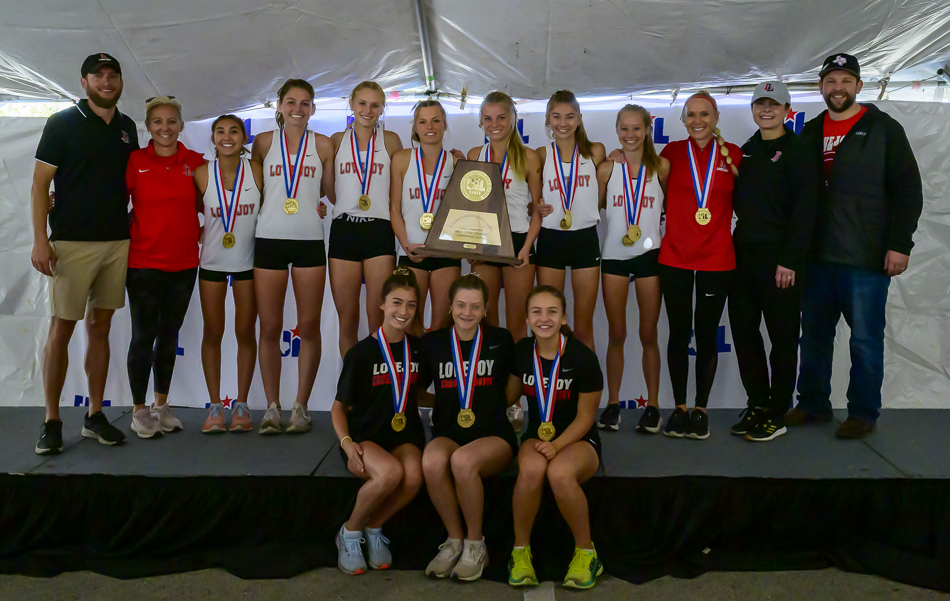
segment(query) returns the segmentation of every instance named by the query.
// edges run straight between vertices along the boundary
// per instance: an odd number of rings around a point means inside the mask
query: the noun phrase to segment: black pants
[[[741,379],[747,393],[749,408],[765,408],[773,417],[780,417],[788,411],[795,389],[801,316],[800,310],[802,281],[798,272],[796,285],[783,289],[776,286],[775,275],[777,266],[775,262],[744,256],[737,253],[738,264],[729,297],[729,316]],[[767,360],[760,326],[763,314],[772,348]]]
[[[718,364],[717,331],[727,297],[733,272],[695,271],[660,265],[660,281],[669,324],[669,336],[667,357],[675,404],[684,406],[687,402],[687,384],[689,372],[689,347],[694,326],[693,297],[693,286],[695,281],[696,295],[695,318],[696,358],[696,392],[695,407],[706,407]]]
[[[166,272],[154,269],[138,269],[128,268],[126,286],[128,292],[131,317],[132,332],[127,361],[128,374],[134,405],[145,405],[150,374],[154,370],[154,391],[161,394],[168,394],[176,358],[178,334],[190,302],[196,280],[197,268],[174,272]]]

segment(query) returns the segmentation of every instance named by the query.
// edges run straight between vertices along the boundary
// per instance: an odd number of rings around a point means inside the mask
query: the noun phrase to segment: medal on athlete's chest
[[[541,357],[535,342],[533,357],[533,371],[535,392],[542,423],[538,429],[538,435],[541,440],[547,442],[553,439],[556,434],[556,429],[553,423],[553,416],[557,386],[559,376],[561,359],[566,339],[564,335],[560,335],[557,352],[548,373],[547,384],[545,384]]]
[[[694,148],[695,142],[688,140],[687,145],[691,179],[698,208],[695,214],[695,220],[701,227],[710,224],[712,217],[708,205],[715,178],[717,155],[715,141],[713,147],[709,149],[709,156],[705,176],[702,178],[698,160],[699,154]]]
[[[282,169],[287,197],[283,206],[284,212],[288,215],[295,215],[299,210],[299,203],[296,198],[302,178],[304,160],[309,141],[309,130],[306,130],[298,146],[295,163],[291,166],[288,162],[290,157],[289,144],[285,131],[281,128],[279,139],[282,163]]]
[[[621,165],[621,172],[624,188],[624,203],[625,221],[628,227],[626,233],[622,238],[622,244],[626,247],[632,247],[641,236],[641,229],[638,223],[641,215],[646,184],[646,167],[641,163],[637,179],[631,196],[631,184],[629,166],[624,155],[624,161]]]
[[[444,149],[440,149],[431,181],[427,182],[425,169],[423,152],[421,148],[416,148],[414,153],[423,213],[420,218],[420,227],[424,230],[430,230],[434,219],[434,205],[437,195],[442,173],[447,160],[447,155]]]
[[[579,150],[576,143],[572,155],[569,172],[565,174],[556,142],[552,142],[552,156],[562,208],[564,215],[559,224],[562,230],[570,230],[572,226],[572,208],[579,178]]]
[[[457,417],[457,424],[463,428],[470,428],[475,422],[475,414],[472,408],[474,398],[475,384],[480,353],[483,341],[483,331],[478,325],[473,340],[469,355],[468,367],[466,371],[461,348],[461,343],[454,325],[450,331],[450,338],[452,354],[452,360],[457,388],[459,397],[460,411]]]
[[[394,415],[391,421],[391,427],[396,432],[401,432],[407,426],[407,420],[405,412],[409,395],[411,376],[411,356],[407,335],[403,339],[403,360],[401,364],[402,369],[401,374],[397,369],[397,365],[382,327],[377,330],[377,341],[390,377],[390,382],[393,401]]]
[[[235,247],[236,239],[233,233],[236,221],[244,179],[244,160],[239,161],[235,174],[230,197],[228,197],[223,175],[219,160],[215,158],[211,170],[214,177],[219,207],[221,221],[225,232],[222,238],[222,245],[226,250]]]
[[[354,161],[355,171],[359,180],[361,188],[361,194],[358,200],[358,206],[360,210],[367,211],[371,208],[372,202],[369,194],[371,181],[373,174],[373,163],[376,149],[377,133],[378,129],[374,129],[367,146],[365,162],[363,159],[359,147],[355,132],[355,128],[351,127],[350,132],[351,149]]]

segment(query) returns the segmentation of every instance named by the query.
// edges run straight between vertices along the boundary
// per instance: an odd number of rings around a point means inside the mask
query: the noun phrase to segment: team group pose
[[[102,415],[112,314],[129,298],[133,332],[127,360],[133,402],[132,431],[144,439],[183,429],[168,404],[178,334],[197,278],[203,323],[201,357],[210,403],[203,433],[253,430],[247,399],[257,361],[267,402],[259,434],[281,433],[280,344],[288,282],[292,283],[300,341],[297,388],[286,433],[310,430],[309,404],[321,358],[321,319],[327,271],[339,321],[339,349],[344,361],[331,414],[344,463],[364,483],[336,538],[340,570],[353,574],[394,565],[383,526],[415,497],[423,483],[448,535],[425,571],[432,577],[477,580],[488,563],[483,480],[517,461],[509,583],[537,585],[530,540],[544,485],[548,485],[573,536],[575,549],[563,586],[590,589],[604,569],[594,547],[584,483],[598,471],[602,447],[598,429],[619,430],[630,281],[634,283],[647,403],[636,431],[699,440],[710,437],[707,408],[717,368],[717,330],[727,302],[747,408],[730,431],[751,441],[770,441],[791,427],[830,420],[830,375],[836,323],[842,314],[852,328],[849,418],[836,430],[840,438],[861,438],[873,432],[881,404],[885,302],[890,279],[906,270],[923,199],[919,170],[901,126],[874,106],[855,103],[862,86],[857,58],[843,53],[829,56],[820,73],[820,89],[828,108],[797,136],[783,124],[792,99],[781,81],[759,84],[749,106],[757,131],[741,148],[723,139],[716,100],[704,90],[688,97],[681,114],[688,138],[654,148],[650,112],[627,104],[616,114],[617,149],[589,139],[576,95],[564,89],[550,97],[544,119],[551,143],[533,150],[523,145],[513,99],[500,91],[486,95],[478,113],[487,143],[463,153],[445,148],[446,112],[437,100],[425,100],[414,107],[410,148],[380,122],[387,97],[377,82],[360,82],[349,95],[352,123],[329,138],[309,129],[315,91],[306,80],[289,79],[277,91],[276,130],[256,135],[249,156],[244,122],[224,114],[210,125],[214,156],[209,162],[182,144],[182,105],[170,95],[148,99],[145,110],[149,146],[139,150],[134,121],[116,110],[123,86],[120,63],[107,54],[94,54],[80,68],[86,98],[49,119],[37,150],[31,201],[34,231],[33,266],[49,278],[52,319],[43,359],[46,415],[35,450],[40,455],[64,450],[59,404],[68,363],[67,347],[77,321],[86,320],[89,409],[81,433],[106,445],[122,444],[126,436]],[[499,164],[518,264],[512,266],[475,261],[465,276],[459,260],[419,254],[459,158]],[[228,288],[233,292],[238,394],[227,416],[221,399],[222,345]],[[675,408],[664,424],[659,408],[661,361],[657,329],[662,302],[669,322],[667,358]],[[600,284],[609,328],[606,355],[608,406],[596,421],[604,384],[594,342],[593,317]],[[520,442],[509,418],[525,399],[529,416]],[[695,337],[695,395],[690,412],[687,387],[692,333]],[[790,410],[796,385],[799,324],[802,334],[798,406]],[[419,415],[419,405],[432,407],[430,441]],[[563,290],[569,268],[573,295],[572,320]],[[767,356],[759,328],[764,317],[773,348]],[[361,311],[365,311],[370,336],[357,340]],[[154,378],[152,407],[146,407],[149,377]]]

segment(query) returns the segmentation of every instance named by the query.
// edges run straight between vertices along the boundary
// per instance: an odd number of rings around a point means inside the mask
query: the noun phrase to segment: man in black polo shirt
[[[90,407],[81,433],[109,446],[122,443],[126,437],[105,418],[101,411],[110,355],[108,336],[114,311],[124,306],[129,243],[128,198],[124,177],[129,156],[139,146],[134,121],[116,110],[123,86],[119,61],[105,53],[88,56],[81,66],[81,84],[88,98],[50,117],[38,146],[31,193],[34,240],[31,260],[35,269],[50,277],[51,325],[42,365],[47,415],[35,451],[40,454],[61,452],[63,448],[59,401],[68,367],[67,347],[77,322],[85,317],[88,342],[84,366],[88,379]],[[55,203],[50,208],[49,191],[55,181]],[[51,233],[47,235],[47,217]]]

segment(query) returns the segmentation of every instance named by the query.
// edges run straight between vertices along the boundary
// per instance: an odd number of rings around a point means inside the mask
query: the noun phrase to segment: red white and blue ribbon
[[[506,150],[501,163],[500,168],[502,175],[502,179],[503,185],[504,183],[507,189],[507,177],[509,166],[510,166],[507,160],[507,156],[508,152]],[[488,162],[493,162],[493,152],[489,143],[487,147],[486,157]]]
[[[642,202],[645,191],[646,167],[641,163],[634,194],[631,198],[629,187],[630,180],[628,163],[625,159],[621,166],[624,184],[625,206],[625,212],[628,230],[633,225],[638,225],[639,218],[642,211]]]
[[[288,167],[289,149],[289,145],[286,134],[283,129],[281,130],[280,145],[282,160],[282,165],[287,197],[295,199],[300,183],[303,170],[303,162],[302,157],[305,157],[309,139],[309,130],[305,131],[298,148],[296,159],[292,169]]]
[[[570,170],[567,179],[565,179],[560,156],[556,143],[552,141],[552,146],[555,171],[560,184],[559,189],[562,205],[565,215],[571,210],[572,205],[577,186],[577,179],[576,175],[578,172],[579,152],[576,143],[573,151]]]
[[[372,168],[377,132],[375,127],[368,145],[366,161],[364,162],[361,157],[355,133],[355,129],[351,127],[351,147],[356,168],[357,175],[361,184],[361,194],[366,195],[370,187],[370,182],[372,175]]]
[[[704,210],[707,206],[709,197],[712,189],[715,172],[715,165],[717,157],[715,142],[713,142],[711,147],[709,160],[704,181],[700,179],[699,165],[694,148],[695,141],[689,140],[687,146],[694,191],[699,208]]]
[[[226,233],[232,232],[236,221],[237,209],[243,185],[244,178],[243,159],[239,162],[232,187],[229,204],[225,204],[226,192],[227,192],[222,170],[221,172],[218,158],[213,161],[213,170],[220,213],[220,217]]]
[[[443,148],[441,149],[437,160],[431,182],[427,183],[425,177],[424,157],[420,148],[415,148],[415,159],[420,186],[420,197],[422,201],[423,209],[423,213],[432,213],[440,179],[445,165],[447,156]]]
[[[464,366],[460,343],[454,326],[450,332],[453,354],[453,363],[459,396],[461,409],[471,409],[474,395],[474,386],[482,341],[482,330],[478,325],[470,352],[467,373]]]
[[[543,372],[541,357],[535,342],[533,368],[536,396],[542,420],[542,423],[551,422],[555,403],[555,395],[559,373],[561,354],[566,340],[563,334],[559,338],[558,350],[550,369],[547,388],[545,387],[542,376]]]
[[[411,379],[411,360],[408,337],[404,335],[403,344],[403,369],[401,375],[396,369],[396,365],[389,344],[381,326],[377,332],[377,340],[389,372],[390,376],[395,413],[404,413],[408,398],[409,386]]]

